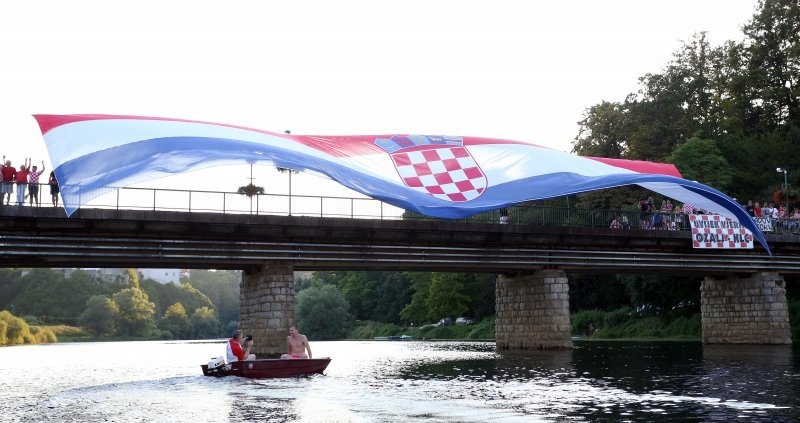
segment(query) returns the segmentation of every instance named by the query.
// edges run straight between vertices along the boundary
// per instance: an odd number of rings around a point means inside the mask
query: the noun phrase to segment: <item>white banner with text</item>
[[[753,249],[753,234],[748,230],[740,226],[738,222],[732,221],[722,216],[716,215],[699,215],[693,214],[689,215],[693,248],[706,249]]]

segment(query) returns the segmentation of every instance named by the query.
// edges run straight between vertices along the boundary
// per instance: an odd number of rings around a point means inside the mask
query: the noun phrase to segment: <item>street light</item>
[[[776,167],[776,172],[784,174],[784,194],[786,205],[785,214],[784,212],[784,217],[788,218],[789,210],[789,200],[788,177],[788,171],[786,168]]]

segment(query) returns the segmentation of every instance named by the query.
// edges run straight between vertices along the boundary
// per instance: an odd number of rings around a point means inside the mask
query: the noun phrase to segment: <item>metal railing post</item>
[[[153,189],[153,211],[157,210],[156,209],[156,197],[157,193],[156,189]]]
[[[120,189],[117,189],[116,192],[116,210],[119,210],[119,205],[120,193]]]
[[[323,198],[324,197],[320,196],[320,217],[324,217],[323,204]]]
[[[352,198],[350,199],[351,205],[350,204],[351,209],[351,220],[354,216],[354,199]]]
[[[189,191],[188,211],[191,212],[192,210],[192,195],[193,191]]]

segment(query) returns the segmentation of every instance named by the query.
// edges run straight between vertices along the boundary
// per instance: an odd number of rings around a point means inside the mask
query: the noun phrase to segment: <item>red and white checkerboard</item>
[[[753,248],[752,238],[752,233],[746,229],[741,227],[735,228],[700,228],[692,227],[693,248]],[[696,235],[700,233],[720,235],[721,234],[728,235],[730,240],[722,242],[702,242],[698,241]],[[690,215],[690,221],[725,221],[729,219],[719,215]],[[732,236],[735,234],[742,235],[743,240],[750,233],[749,242],[734,242]]]
[[[464,147],[458,146],[425,146],[430,148],[401,151],[390,154],[401,178],[406,186],[431,195],[440,199],[453,202],[462,202],[474,199],[481,195],[485,190],[487,185],[487,179],[475,161]]]

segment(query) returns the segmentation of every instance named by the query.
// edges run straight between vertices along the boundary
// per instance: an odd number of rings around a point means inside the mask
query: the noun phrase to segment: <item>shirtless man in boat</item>
[[[232,336],[228,341],[226,349],[227,362],[229,363],[237,361],[249,361],[256,360],[255,354],[251,354],[250,351],[253,344],[252,339],[246,340],[246,351],[243,351],[241,344],[243,342],[242,337],[242,330],[235,330],[232,335]]]
[[[287,338],[288,353],[281,356],[281,359],[287,359],[312,358],[312,353],[306,336],[299,333],[296,327],[293,324],[289,329],[290,334]]]

